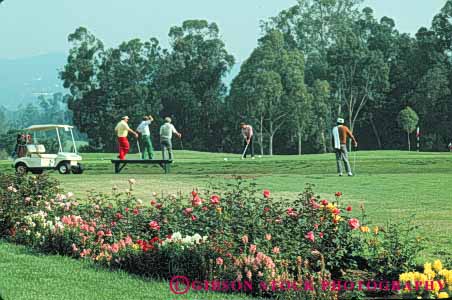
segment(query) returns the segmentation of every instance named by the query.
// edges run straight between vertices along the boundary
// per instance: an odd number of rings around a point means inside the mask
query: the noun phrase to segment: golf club
[[[181,137],[180,140],[181,150],[184,150],[182,139]]]
[[[357,148],[356,146],[354,150],[353,153],[354,151],[353,158],[353,174],[356,175],[356,156]]]
[[[247,143],[244,150],[242,155],[242,159],[244,159],[244,157],[248,148],[249,143]]]

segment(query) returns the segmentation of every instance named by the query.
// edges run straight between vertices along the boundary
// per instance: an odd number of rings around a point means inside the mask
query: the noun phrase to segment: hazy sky
[[[256,41],[260,33],[259,24],[260,20],[273,16],[283,9],[295,4],[297,0],[145,0],[130,0],[126,1],[112,0],[5,0],[0,6],[0,58],[14,58],[54,52],[66,52],[68,47],[66,36],[79,26],[85,26],[108,46],[114,46],[123,41],[137,37],[142,38],[157,37],[163,45],[167,46],[167,34],[170,27],[176,25],[187,19],[201,18],[217,22],[228,49],[236,57],[238,62],[243,61],[256,45]],[[365,4],[371,6],[378,17],[385,15],[394,18],[400,31],[415,33],[420,26],[429,26],[432,18],[440,9],[447,0],[366,0]]]

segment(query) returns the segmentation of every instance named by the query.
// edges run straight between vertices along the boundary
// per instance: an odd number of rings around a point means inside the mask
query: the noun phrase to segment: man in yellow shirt
[[[118,139],[119,149],[119,158],[120,160],[124,160],[128,152],[129,152],[130,146],[129,142],[127,138],[129,132],[131,132],[137,139],[139,135],[128,126],[129,117],[128,116],[124,116],[120,122],[116,125],[115,130]]]

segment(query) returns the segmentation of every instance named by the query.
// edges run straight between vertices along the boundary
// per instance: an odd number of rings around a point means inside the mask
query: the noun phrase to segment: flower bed
[[[45,252],[66,255],[81,259],[89,259],[95,263],[114,269],[118,268],[143,276],[169,279],[175,275],[183,275],[190,279],[244,281],[252,283],[252,293],[266,294],[284,291],[284,296],[331,299],[343,292],[327,289],[320,289],[321,283],[333,280],[353,280],[361,277],[393,279],[399,275],[393,270],[404,271],[414,266],[414,257],[419,250],[418,241],[408,237],[406,242],[398,235],[397,226],[379,227],[369,227],[365,220],[364,207],[360,207],[360,219],[353,215],[355,209],[348,205],[339,191],[330,200],[315,196],[310,185],[296,200],[275,201],[268,190],[258,192],[253,184],[238,180],[234,185],[205,192],[194,191],[189,195],[170,195],[158,198],[156,194],[144,201],[136,198],[132,191],[136,180],[129,180],[129,189],[124,193],[119,193],[115,187],[110,195],[93,193],[83,203],[71,193],[64,194],[58,187],[58,183],[44,176],[28,177],[3,176],[0,180],[0,227],[2,235],[17,243],[25,244]],[[297,282],[302,285],[305,280],[318,283],[313,290],[288,290],[281,285],[269,290],[262,289],[262,283]],[[388,260],[388,255],[398,257],[387,266],[381,264]],[[358,276],[355,270],[364,270]]]

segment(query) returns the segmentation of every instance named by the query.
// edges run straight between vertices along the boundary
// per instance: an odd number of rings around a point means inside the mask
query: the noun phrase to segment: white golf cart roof
[[[44,124],[42,125],[33,125],[29,127],[24,129],[26,131],[42,131],[53,130],[58,128],[71,129],[74,127],[70,125],[62,125],[48,124]]]

